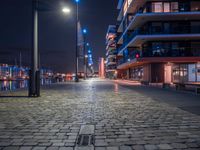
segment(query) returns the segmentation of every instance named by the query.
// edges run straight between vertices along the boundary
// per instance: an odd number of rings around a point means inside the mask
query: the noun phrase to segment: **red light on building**
[[[136,54],[136,58],[140,58],[140,55],[138,54]]]

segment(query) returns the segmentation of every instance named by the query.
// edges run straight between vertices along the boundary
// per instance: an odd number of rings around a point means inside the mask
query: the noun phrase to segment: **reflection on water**
[[[27,88],[28,86],[28,80],[19,80],[15,81],[0,81],[0,91],[14,91],[12,90]],[[54,83],[53,82],[52,79],[41,79],[41,85],[45,85]]]

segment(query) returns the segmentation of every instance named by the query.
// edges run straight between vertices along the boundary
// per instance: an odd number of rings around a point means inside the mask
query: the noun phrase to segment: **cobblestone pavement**
[[[74,83],[57,84],[42,89],[42,97],[38,98],[15,97],[0,97],[0,149],[11,150],[68,150],[79,149],[75,148],[80,130],[83,125],[89,125],[94,127],[94,150],[132,150],[177,149],[200,149],[200,116],[195,115],[165,103],[159,102],[136,91],[120,86],[116,83],[108,81],[89,81]],[[85,147],[81,147],[80,150],[90,150],[90,148]],[[22,91],[17,93],[9,93],[12,94],[26,94]]]

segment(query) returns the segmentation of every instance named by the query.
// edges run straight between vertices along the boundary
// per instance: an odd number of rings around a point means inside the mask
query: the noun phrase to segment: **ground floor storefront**
[[[167,84],[173,83],[177,83],[196,82],[200,82],[200,64],[198,63],[148,63],[150,64],[145,64],[138,66],[131,67],[127,69],[118,71],[119,75],[117,75],[123,79],[133,80],[140,81],[146,83],[169,83]]]

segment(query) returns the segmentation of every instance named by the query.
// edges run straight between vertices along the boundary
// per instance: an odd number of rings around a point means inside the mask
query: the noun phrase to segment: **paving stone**
[[[109,144],[103,140],[95,140],[95,146],[107,146]]]
[[[29,146],[23,146],[22,148],[21,146],[19,150],[32,150],[33,147]]]
[[[48,147],[47,150],[59,150],[59,147]]]
[[[60,147],[59,150],[73,150],[73,147]]]
[[[95,147],[95,150],[106,150],[106,147]]]
[[[34,146],[32,150],[45,150],[46,148],[47,147],[42,147],[36,146],[35,148]]]
[[[159,146],[158,144],[158,148],[162,150],[166,150],[173,149],[169,144],[160,144]]]
[[[86,134],[90,135],[93,135],[94,133],[94,125],[82,125],[79,133],[80,134],[88,135]]]
[[[94,147],[92,146],[85,146],[81,147],[75,147],[75,150],[94,150]]]
[[[131,150],[133,149],[129,146],[120,146],[120,150]]]
[[[20,148],[21,147],[9,146],[2,149],[5,150],[19,150]]]
[[[159,148],[155,145],[145,145],[144,148],[145,146],[145,150],[157,150]]]
[[[133,150],[144,150],[144,146],[142,145],[136,145],[132,146],[133,148]]]
[[[187,145],[186,144],[178,143],[173,143],[170,145],[174,148],[181,149],[187,148]]]
[[[120,148],[116,147],[112,146],[114,147],[107,147],[107,149],[105,150],[120,150],[118,149]]]

